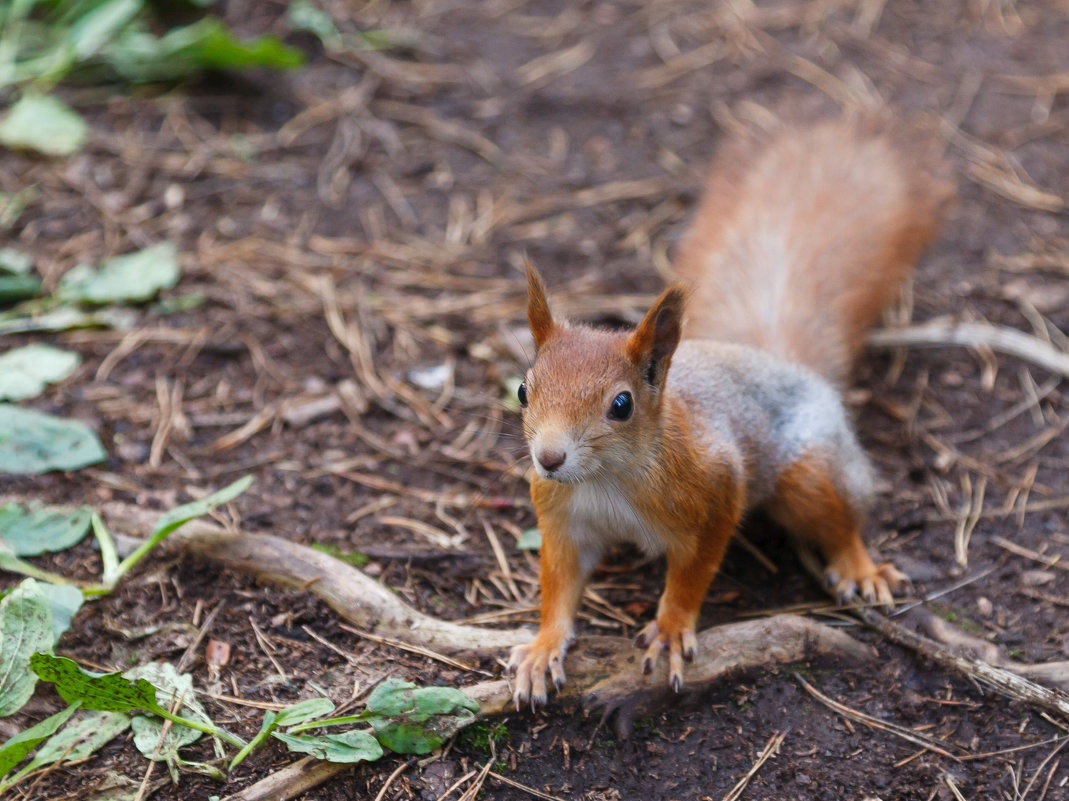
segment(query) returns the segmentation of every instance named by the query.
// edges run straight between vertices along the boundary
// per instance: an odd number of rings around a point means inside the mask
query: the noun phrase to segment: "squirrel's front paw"
[[[696,635],[693,627],[685,625],[674,626],[654,619],[636,637],[635,646],[647,649],[643,659],[642,668],[644,674],[649,674],[663,651],[667,648],[669,656],[669,684],[675,692],[680,692],[683,685],[683,661],[693,661],[697,647]]]
[[[540,634],[535,640],[528,644],[516,646],[512,650],[507,668],[510,674],[515,676],[514,702],[518,711],[530,701],[532,710],[547,703],[546,673],[549,672],[554,686],[559,692],[565,682],[563,661],[569,643],[567,639],[545,638]]]

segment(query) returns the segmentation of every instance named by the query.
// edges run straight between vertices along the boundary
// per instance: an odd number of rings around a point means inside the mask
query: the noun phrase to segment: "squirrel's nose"
[[[546,472],[553,472],[560,468],[566,461],[567,455],[565,451],[546,450],[542,450],[535,457],[539,463]]]

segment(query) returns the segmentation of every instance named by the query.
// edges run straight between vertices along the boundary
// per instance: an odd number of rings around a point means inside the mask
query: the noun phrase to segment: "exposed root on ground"
[[[427,616],[404,603],[398,596],[357,569],[319,551],[274,536],[227,531],[206,520],[194,520],[166,541],[166,548],[199,556],[280,584],[304,588],[322,598],[344,618],[372,634],[430,648],[447,655],[501,656],[513,645],[527,641],[533,635],[527,630],[499,630],[452,623]],[[771,664],[781,664],[817,656],[864,660],[874,658],[874,650],[841,632],[804,617],[783,615],[719,626],[698,634],[698,657],[686,670],[687,687],[698,687],[735,672]],[[640,652],[624,637],[591,636],[579,638],[570,650],[565,666],[569,678],[562,695],[583,698],[588,705],[610,712],[662,703],[669,697],[666,662],[661,661],[648,677],[639,670]],[[103,511],[110,526],[129,533],[150,529],[154,514],[123,504],[109,504]],[[489,681],[467,688],[482,703],[484,715],[505,711],[512,695],[506,680]]]

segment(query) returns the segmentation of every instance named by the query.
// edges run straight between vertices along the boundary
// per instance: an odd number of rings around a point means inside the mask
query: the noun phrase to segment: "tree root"
[[[503,656],[511,646],[529,640],[533,634],[526,630],[495,630],[438,620],[415,610],[382,585],[364,575],[361,571],[318,551],[274,536],[226,531],[207,520],[193,520],[165,541],[166,548],[200,556],[275,583],[304,588],[318,595],[346,619],[371,633],[426,647],[447,655]],[[686,671],[687,687],[700,687],[728,674],[764,665],[785,663],[817,656],[833,656],[859,661],[873,659],[876,651],[840,631],[803,617],[785,615],[718,626],[698,634],[698,657]],[[649,676],[642,676],[638,652],[628,638],[593,636],[579,638],[569,651],[565,666],[569,678],[562,695],[583,698],[586,706],[610,712],[653,707],[669,698],[666,664],[662,661]],[[466,688],[481,702],[483,715],[506,711],[512,695],[507,680],[496,680]],[[111,526],[128,531],[145,530],[151,526],[152,514],[126,504],[109,504],[103,509]]]
[[[179,551],[222,563],[228,567],[283,586],[306,589],[316,594],[341,616],[354,625],[372,633],[453,655],[491,656],[531,639],[533,633],[519,629],[505,630],[460,625],[432,617],[412,608],[386,587],[355,568],[325,553],[270,534],[251,534],[239,531],[228,531],[207,520],[192,520],[165,540],[161,547],[169,551]],[[128,504],[110,502],[103,507],[104,517],[112,527],[126,532],[151,530],[158,515]]]
[[[693,663],[687,666],[685,690],[701,688],[723,678],[749,669],[816,658],[835,658],[858,662],[872,661],[876,656],[876,650],[840,631],[803,617],[791,615],[777,616],[721,625],[699,632],[697,654]],[[649,676],[643,675],[640,667],[642,651],[635,648],[630,639],[607,636],[579,637],[569,650],[565,663],[567,681],[560,693],[560,698],[580,700],[587,709],[601,712],[603,721],[615,714],[615,729],[619,736],[626,738],[635,715],[654,711],[669,704],[675,695],[668,686],[668,667],[665,660],[659,662]],[[494,680],[463,688],[467,693],[480,702],[482,716],[503,713],[511,708],[511,687],[507,680]]]

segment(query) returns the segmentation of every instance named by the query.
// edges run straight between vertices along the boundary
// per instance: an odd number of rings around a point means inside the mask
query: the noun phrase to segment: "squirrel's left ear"
[[[627,342],[627,353],[632,362],[642,367],[644,378],[652,386],[659,387],[662,383],[672,356],[680,341],[683,315],[687,294],[684,284],[676,284],[664,290],[633,333],[629,335]]]
[[[526,260],[526,270],[528,285],[528,299],[527,314],[530,327],[537,348],[541,348],[542,344],[548,339],[555,326],[548,304],[544,282],[531,261]]]

